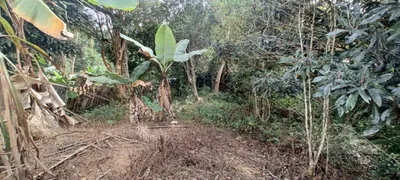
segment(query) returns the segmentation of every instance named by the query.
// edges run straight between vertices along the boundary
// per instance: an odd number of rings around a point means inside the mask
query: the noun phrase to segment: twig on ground
[[[120,139],[134,143],[137,143],[142,144],[142,142],[136,141],[135,140],[126,138],[121,136],[109,134],[110,133],[100,133],[107,136],[112,137],[116,139]]]
[[[85,130],[77,130],[75,131],[74,131],[62,133],[57,134],[53,136],[42,139],[37,140],[36,142],[39,142],[47,140],[53,138],[63,135],[71,134],[76,133],[86,133],[89,131]]]
[[[81,147],[71,154],[59,161],[55,164],[50,167],[49,170],[53,169],[57,167],[69,159],[73,157],[79,153],[85,150],[95,144],[94,143],[84,146]],[[39,173],[36,177],[35,175],[34,179],[38,179],[37,178],[42,176],[45,172],[43,172]],[[99,142],[106,140],[112,137],[106,137],[101,139],[100,138]]]
[[[148,129],[155,129],[170,128],[188,128],[191,126],[183,125],[178,126],[172,125],[168,126],[156,126],[148,127]]]
[[[111,172],[113,169],[109,169],[109,170],[105,172],[100,176],[97,178],[96,179],[96,180],[100,180],[101,179]]]

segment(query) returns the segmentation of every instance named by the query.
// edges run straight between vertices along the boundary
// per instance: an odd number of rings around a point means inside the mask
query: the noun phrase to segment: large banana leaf
[[[151,62],[150,61],[146,61],[144,62],[138,66],[136,67],[135,68],[132,73],[130,81],[133,82],[137,81],[142,74],[146,72],[146,71],[149,67]]]
[[[206,52],[208,50],[202,49],[204,50],[200,50],[192,51],[192,52],[179,55],[175,55],[174,57],[174,61],[177,62],[184,62],[188,60],[192,57],[196,55],[200,55]]]
[[[67,37],[72,38],[74,34],[67,32],[65,23],[51,11],[47,5],[41,0],[9,0],[12,11],[20,17],[27,21],[31,23],[40,30],[45,33],[55,38],[65,40]]]
[[[139,0],[88,0],[88,2],[97,5],[102,5],[103,7],[115,9],[119,9],[125,11],[130,11],[134,10],[139,3]]]
[[[172,61],[175,55],[176,43],[174,35],[171,29],[165,24],[164,24],[159,27],[159,28],[156,34],[156,37],[155,42],[156,46],[155,48],[157,57],[160,62],[164,68],[165,69],[168,63]]]
[[[143,45],[137,41],[121,33],[120,32],[120,37],[128,41],[132,42],[137,46],[141,48],[141,49],[144,53],[148,53],[151,58],[156,56],[154,54],[154,53],[152,49]]]
[[[184,40],[179,41],[176,46],[175,55],[175,56],[184,54],[185,53],[187,48],[190,41],[188,39],[184,39]]]

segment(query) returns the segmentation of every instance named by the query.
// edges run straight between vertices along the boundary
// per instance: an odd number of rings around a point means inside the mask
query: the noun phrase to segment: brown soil
[[[83,147],[88,147],[52,169],[55,177],[45,173],[38,179],[147,179],[270,179],[302,179],[307,163],[304,148],[292,143],[288,143],[278,148],[274,145],[261,145],[257,141],[244,138],[231,131],[204,125],[192,123],[177,127],[170,127],[173,125],[165,125],[169,128],[155,127],[160,125],[145,125],[135,126],[124,122],[114,126],[102,125],[92,125],[84,127],[65,129],[56,136],[37,141],[41,154],[42,161],[48,168]],[[37,166],[37,172],[44,171]]]

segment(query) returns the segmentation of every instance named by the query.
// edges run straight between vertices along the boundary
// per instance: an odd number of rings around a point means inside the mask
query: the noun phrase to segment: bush
[[[90,121],[106,123],[109,124],[115,124],[119,121],[125,119],[129,113],[129,105],[126,104],[121,102],[112,102],[110,104],[94,108],[86,111],[82,116]]]

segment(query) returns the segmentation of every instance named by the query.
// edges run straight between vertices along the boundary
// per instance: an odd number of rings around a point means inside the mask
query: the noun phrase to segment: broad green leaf
[[[73,34],[67,31],[65,23],[51,11],[49,7],[41,0],[9,0],[12,11],[20,17],[29,22],[43,32],[55,38],[63,40],[73,37]]]
[[[156,38],[155,43],[156,44],[155,49],[157,57],[160,62],[164,68],[166,67],[168,63],[172,61],[174,58],[176,46],[176,43],[174,35],[171,29],[165,24],[164,24],[159,27],[159,28],[156,34]]]
[[[358,91],[359,94],[366,103],[370,103],[371,99],[365,92],[365,90],[361,88],[359,88]]]
[[[317,76],[319,77],[315,77],[312,82],[315,83],[317,83],[325,79],[327,77],[323,76]]]
[[[379,77],[378,82],[380,83],[384,83],[391,79],[393,76],[392,74],[388,73],[389,74],[385,74]]]
[[[380,115],[376,106],[373,106],[373,118],[372,123],[375,124],[379,123],[380,119]]]
[[[390,108],[386,110],[382,113],[381,118],[382,121],[386,121],[386,118],[389,117],[392,112],[392,109]]]
[[[115,80],[121,83],[122,84],[126,84],[130,81],[125,78],[125,77],[118,75],[118,74],[107,71],[105,73],[110,79]]]
[[[347,97],[347,95],[343,95],[337,99],[335,103],[336,108],[337,107],[345,104]]]
[[[330,37],[332,37],[344,32],[348,32],[348,30],[341,29],[337,29],[333,31],[328,33],[326,36],[329,38]]]
[[[125,11],[132,11],[136,8],[139,3],[139,0],[88,0],[88,2],[93,4],[96,5],[100,5],[107,8],[117,9]]]
[[[174,60],[176,62],[184,62],[188,60],[192,57],[196,55],[200,55],[206,52],[208,50],[202,49],[204,50],[199,50],[193,51],[189,53],[181,55],[175,55]]]
[[[150,61],[146,61],[144,62],[138,66],[136,67],[135,68],[132,73],[130,81],[133,82],[134,82],[139,79],[139,78],[142,74],[146,72],[146,71],[149,67],[151,62]]]
[[[176,46],[175,55],[175,56],[180,55],[182,55],[186,53],[186,50],[190,41],[188,39],[184,39],[184,40],[179,41]]]
[[[355,87],[349,84],[340,84],[338,85],[337,85],[333,87],[332,86],[332,91],[340,89],[351,86],[351,87]]]
[[[142,96],[142,99],[144,104],[155,112],[160,112],[162,111],[162,107],[159,106],[157,101],[152,102],[148,97],[144,96]]]
[[[369,129],[364,131],[363,134],[363,136],[369,136],[374,134],[378,132],[382,127],[382,125],[378,125],[380,124],[376,125]]]
[[[111,84],[109,85],[118,84],[124,84],[116,80],[111,79],[105,76],[99,76],[97,77],[88,77],[88,80],[92,82],[96,82],[102,84]]]
[[[12,36],[16,36],[15,33],[14,29],[13,28],[9,23],[7,20],[0,16],[0,23],[3,27],[5,31],[6,31],[8,35]],[[17,49],[22,50],[22,47],[19,40],[15,38],[10,38],[10,39],[13,43]]]
[[[382,104],[382,99],[379,93],[380,91],[377,89],[368,89],[368,92],[374,101],[376,105],[380,107]]]
[[[347,100],[345,105],[346,109],[346,112],[350,112],[355,107],[358,97],[358,93],[352,93]]]
[[[67,94],[68,98],[73,99],[74,99],[79,96],[78,95],[76,92],[72,91],[68,91]]]
[[[141,48],[141,50],[148,53],[150,57],[155,57],[154,53],[152,49],[143,45],[137,41],[121,33],[120,32],[120,37],[131,42],[132,42],[137,46]]]

